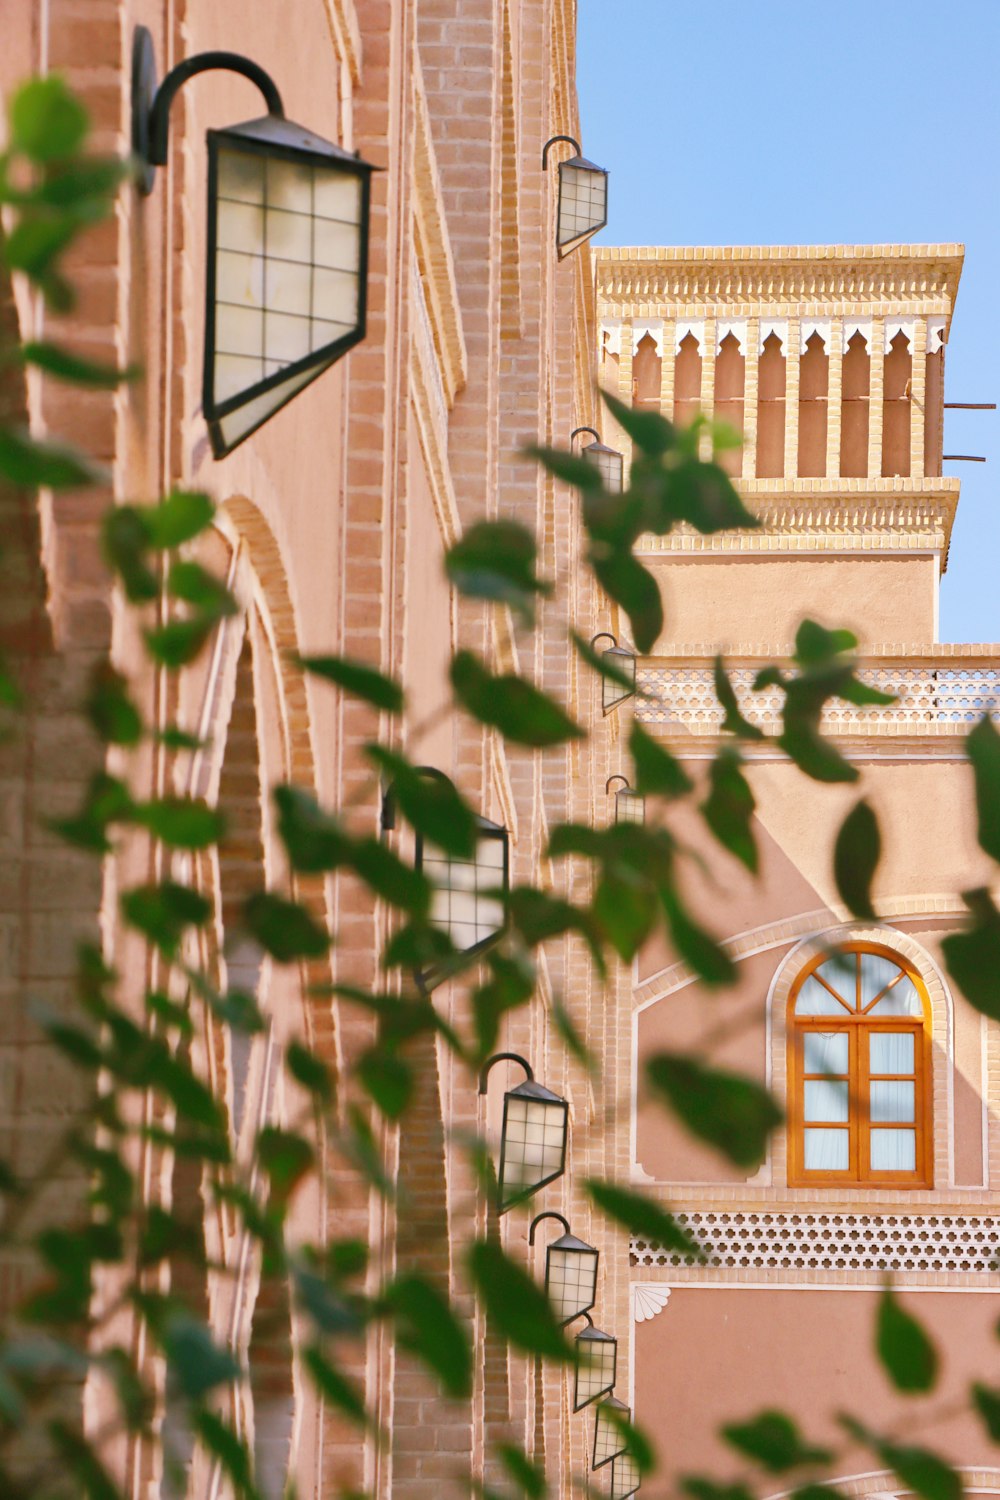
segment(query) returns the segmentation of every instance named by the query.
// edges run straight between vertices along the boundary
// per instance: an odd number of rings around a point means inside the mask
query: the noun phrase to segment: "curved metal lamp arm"
[[[551,147],[557,143],[564,142],[574,147],[577,156],[581,155],[581,148],[578,142],[573,138],[567,135],[558,135],[551,138],[544,146],[542,152],[542,167],[543,171],[547,171],[547,158]]]
[[[528,1082],[534,1081],[533,1070],[527,1061],[519,1055],[511,1052],[502,1052],[494,1055],[486,1061],[480,1072],[478,1091],[479,1095],[485,1095],[487,1091],[487,1081],[490,1072],[495,1065],[502,1061],[508,1061],[515,1062],[523,1068]]]
[[[146,169],[141,178],[141,189],[147,193],[152,190],[153,173],[148,169],[165,165],[168,159],[168,133],[170,108],[176,94],[191,77],[210,70],[224,70],[237,73],[256,85],[262,94],[270,115],[284,119],[283,101],[274,81],[262,66],[239,54],[222,50],[205,52],[184,60],[169,71],[157,88],[155,55],[151,34],[147,28],[138,25],[134,33],[132,71],[132,149]]]
[[[628,779],[623,775],[618,774],[609,776],[606,781],[606,795],[610,793],[612,781],[621,781],[626,789],[631,790],[631,785]]]
[[[609,632],[601,632],[592,637],[590,642],[591,648],[595,647],[597,641],[604,638],[611,640],[613,647],[617,647],[618,644],[615,636]]]
[[[584,1313],[582,1314],[578,1314],[576,1318],[571,1319],[563,1326],[568,1328],[573,1323],[577,1321],[581,1317],[584,1319],[588,1327],[593,1329],[595,1325],[592,1318],[589,1313]]]
[[[580,433],[587,433],[592,435],[596,442],[600,443],[601,439],[597,430],[589,426],[582,426],[573,430],[570,436],[571,443]]]
[[[546,1211],[537,1215],[532,1221],[529,1230],[528,1242],[529,1246],[534,1245],[536,1226],[545,1219],[555,1219],[561,1224],[566,1235],[571,1233],[569,1222],[562,1214],[554,1211]]]
[[[383,785],[382,806],[380,820],[380,827],[383,832],[395,830],[395,779],[387,786]],[[417,774],[453,785],[450,778],[438,768],[429,766],[418,766],[413,768]]]

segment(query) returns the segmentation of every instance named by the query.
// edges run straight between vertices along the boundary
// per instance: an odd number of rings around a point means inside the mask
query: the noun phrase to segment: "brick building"
[[[704,876],[691,879],[695,908],[738,963],[735,989],[708,996],[663,944],[650,945],[619,983],[616,1008],[590,1034],[603,1051],[616,1124],[607,1164],[672,1206],[708,1252],[705,1266],[642,1240],[608,1245],[618,1330],[630,1329],[630,1386],[637,1414],[658,1440],[668,1479],[688,1471],[730,1473],[736,1462],[716,1428],[774,1405],[795,1414],[810,1439],[833,1447],[840,1488],[849,1494],[898,1493],[899,1481],[835,1425],[838,1410],[932,1445],[960,1467],[970,1493],[997,1491],[997,1460],[963,1396],[976,1371],[990,1368],[996,1262],[998,1032],[948,984],[939,943],[963,921],[959,890],[990,881],[989,864],[976,843],[972,779],[959,738],[996,698],[997,647],[938,643],[937,595],[958,497],[959,481],[942,475],[943,363],[963,253],[959,245],[596,250],[600,378],[624,400],[677,417],[710,410],[744,432],[743,450],[725,454],[762,531],[644,539],[645,558],[663,587],[667,625],[651,656],[639,660],[638,681],[651,695],[626,707],[697,775],[720,736],[721,713],[711,684],[714,652],[724,650],[743,709],[759,726],[775,727],[781,695],[750,692],[758,669],[788,656],[797,623],[805,615],[858,634],[863,677],[898,697],[891,707],[860,711],[837,701],[825,717],[838,748],[862,771],[864,791],[878,812],[884,843],[874,894],[879,924],[851,922],[833,886],[830,848],[858,789],[810,783],[772,748],[747,750],[761,860],[759,880],[708,847],[694,820],[680,829],[706,857]],[[766,1081],[788,1114],[763,1166],[749,1177],[675,1128],[642,1092],[643,1062],[660,1048],[704,1048],[716,1062]],[[944,1351],[943,1381],[934,1395],[900,1400],[878,1368],[872,1339],[876,1296],[887,1272]],[[594,786],[627,767],[622,726],[611,726]]]

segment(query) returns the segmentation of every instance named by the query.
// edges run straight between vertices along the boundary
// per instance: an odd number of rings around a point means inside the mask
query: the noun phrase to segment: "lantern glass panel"
[[[431,844],[421,844],[417,863],[434,885],[431,913],[431,921],[447,933],[458,952],[465,954],[490,942],[504,929],[505,911],[502,895],[508,887],[508,847],[506,831],[482,818],[474,855],[467,859],[456,857]]]
[[[273,116],[209,134],[209,248],[203,405],[216,457],[230,450],[364,336],[369,166],[288,121]]]
[[[622,788],[616,792],[616,823],[632,822],[642,824],[645,820],[645,797],[631,790]]]
[[[631,686],[627,687],[617,682],[607,678],[602,679],[602,706],[605,714],[635,694],[636,686],[636,656],[620,647],[612,647],[602,652],[603,659],[616,669],[630,678]]]
[[[612,1472],[610,1500],[625,1500],[640,1488],[641,1476],[638,1464],[631,1454],[624,1452],[615,1457],[612,1462]]]
[[[537,1083],[528,1082],[505,1094],[500,1165],[498,1175],[500,1212],[504,1212],[562,1174],[565,1164],[568,1107],[567,1102]]]
[[[594,1446],[592,1468],[596,1470],[626,1451],[626,1440],[618,1423],[614,1419],[612,1412],[628,1421],[631,1414],[629,1408],[613,1396],[598,1405],[596,1409]]]
[[[616,1377],[617,1339],[597,1329],[586,1329],[575,1340],[576,1354],[576,1364],[574,1388],[574,1411],[579,1410],[613,1389]]]
[[[595,1303],[599,1254],[597,1250],[568,1233],[555,1241],[547,1248],[546,1265],[546,1290],[559,1321],[564,1324],[590,1310]]]
[[[574,157],[559,164],[559,189],[557,249],[561,259],[604,226],[607,221],[608,173],[582,157]]]
[[[582,448],[582,455],[598,469],[605,487],[611,493],[621,493],[623,488],[623,454],[601,443],[591,443]]]

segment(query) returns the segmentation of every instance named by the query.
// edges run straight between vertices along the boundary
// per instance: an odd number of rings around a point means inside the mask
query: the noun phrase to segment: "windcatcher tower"
[[[629,771],[627,718],[632,713],[700,779],[722,733],[711,660],[721,648],[746,717],[777,732],[781,695],[750,691],[760,668],[786,659],[803,616],[857,633],[862,677],[897,696],[892,706],[862,710],[834,700],[824,726],[857,769],[880,821],[884,845],[874,893],[879,923],[858,924],[840,904],[831,873],[834,836],[860,789],[811,783],[770,745],[745,748],[761,867],[758,879],[709,844],[697,814],[668,813],[673,831],[706,860],[686,878],[690,906],[737,963],[734,989],[710,995],[658,937],[591,1013],[587,1037],[602,1056],[605,1093],[595,1112],[614,1121],[599,1165],[669,1205],[707,1250],[703,1266],[659,1245],[607,1236],[605,1265],[618,1328],[628,1331],[629,1398],[665,1460],[663,1493],[685,1472],[729,1479],[734,1462],[717,1429],[773,1405],[793,1413],[811,1439],[835,1448],[843,1493],[893,1492],[898,1482],[845,1442],[832,1414],[854,1410],[881,1431],[915,1420],[894,1398],[873,1357],[873,1315],[886,1272],[948,1353],[937,1403],[958,1412],[977,1363],[989,1365],[1000,1183],[1000,1039],[995,1028],[949,991],[939,945],[963,920],[959,891],[992,878],[976,843],[972,783],[960,738],[1000,694],[1000,647],[939,644],[937,600],[960,484],[941,473],[945,350],[962,261],[959,245],[692,249],[596,250],[600,381],[623,401],[686,423],[702,411],[741,431],[743,448],[721,454],[762,529],[703,538],[689,529],[641,543],[663,593],[667,623],[651,655],[638,661],[639,696],[610,713],[593,743],[594,816],[615,818],[604,777]],[[645,1062],[658,1051],[692,1053],[767,1083],[787,1114],[760,1169],[749,1174],[693,1141],[643,1094]],[[986,1440],[969,1416],[947,1416],[934,1430],[935,1445],[963,1469],[969,1493],[998,1490],[1000,1475]],[[844,1002],[811,976],[834,946],[855,976]],[[592,627],[628,639],[627,621],[602,601]],[[605,414],[603,440],[630,455],[627,437]],[[647,820],[666,815],[647,798]]]

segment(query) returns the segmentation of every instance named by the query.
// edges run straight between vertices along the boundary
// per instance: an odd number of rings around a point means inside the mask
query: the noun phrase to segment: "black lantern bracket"
[[[510,1052],[496,1053],[485,1062],[479,1074],[478,1091],[480,1096],[486,1095],[489,1075],[494,1066],[505,1061],[516,1063],[525,1071],[525,1082],[534,1082],[534,1073],[529,1063],[521,1055]]]
[[[581,146],[576,139],[568,135],[556,135],[548,140],[542,148],[542,170],[547,171],[548,154],[553,146],[559,143],[565,143],[573,147],[577,157],[582,155]]]
[[[383,833],[394,831],[396,827],[396,810],[395,781],[387,785],[383,785],[380,821],[380,828]],[[413,768],[416,774],[448,784],[453,785],[450,778],[438,768],[430,766],[417,766]]]
[[[591,648],[595,648],[598,641],[605,639],[610,640],[612,644],[612,649],[617,648],[618,644],[617,639],[611,632],[600,632],[592,637],[590,641]]]
[[[624,789],[631,791],[631,783],[624,775],[618,774],[614,774],[607,778],[605,787],[606,795],[610,795],[612,783],[619,780],[623,785]]]
[[[148,27],[136,26],[133,40],[131,141],[133,154],[139,164],[138,186],[143,196],[151,194],[155,180],[155,170],[168,162],[169,114],[174,97],[190,79],[206,71],[223,70],[241,75],[257,86],[263,96],[269,116],[285,119],[282,97],[277,86],[263,67],[240,54],[222,50],[208,51],[184,60],[169,71],[158,86],[154,44]]]
[[[533,1247],[535,1240],[536,1227],[545,1219],[554,1219],[559,1222],[567,1235],[571,1233],[570,1225],[567,1219],[560,1213],[549,1210],[536,1215],[529,1228],[528,1245]]]
[[[601,443],[601,438],[596,429],[590,426],[580,426],[573,430],[570,436],[571,442],[577,438],[581,433],[591,434],[597,443]]]

